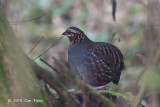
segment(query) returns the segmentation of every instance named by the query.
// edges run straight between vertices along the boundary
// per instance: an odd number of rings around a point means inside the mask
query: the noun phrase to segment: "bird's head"
[[[82,32],[79,28],[75,27],[70,27],[66,29],[66,31],[62,33],[62,35],[66,35],[69,39],[70,41],[70,45],[69,46],[73,45],[74,43],[79,42],[86,37],[84,33],[83,34],[83,30]]]

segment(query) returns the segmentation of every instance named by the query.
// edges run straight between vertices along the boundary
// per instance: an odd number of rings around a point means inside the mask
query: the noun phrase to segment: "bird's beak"
[[[66,31],[61,34],[63,35],[67,35],[67,32]]]

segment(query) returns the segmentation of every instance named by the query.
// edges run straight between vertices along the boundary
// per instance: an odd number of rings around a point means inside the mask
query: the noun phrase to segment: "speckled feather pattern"
[[[88,63],[90,64],[91,70],[92,71],[94,75],[97,79],[99,83],[99,85],[103,85],[113,80],[114,76],[113,77],[113,72],[110,67],[105,64],[103,60],[98,57],[92,49],[90,49],[88,55],[87,59],[88,57]]]
[[[90,65],[91,70],[99,83],[99,85],[104,85],[112,81],[114,82],[112,83],[118,84],[120,78],[121,70],[122,70],[124,65],[123,62],[123,57],[121,53],[118,48],[111,44],[100,42],[95,42],[97,45],[93,47],[92,46],[94,45],[89,45],[91,46],[87,53],[88,62]]]

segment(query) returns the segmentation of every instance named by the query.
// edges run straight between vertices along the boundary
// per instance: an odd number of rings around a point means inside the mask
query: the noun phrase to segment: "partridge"
[[[68,60],[71,71],[71,72],[79,78],[85,81],[89,84],[93,86],[100,86],[105,85],[110,82],[112,82],[117,85],[120,79],[121,72],[124,67],[123,58],[123,56],[120,50],[115,46],[109,43],[99,42],[94,42],[87,37],[84,33],[83,31],[76,27],[70,27],[66,29],[66,31],[61,35],[66,35],[69,39],[70,43],[68,51]]]

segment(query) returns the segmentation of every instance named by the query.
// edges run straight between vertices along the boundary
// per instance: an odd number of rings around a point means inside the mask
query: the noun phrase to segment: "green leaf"
[[[118,32],[114,32],[112,35],[112,40],[113,40],[117,33]]]
[[[121,41],[119,37],[118,40],[119,43]]]

